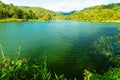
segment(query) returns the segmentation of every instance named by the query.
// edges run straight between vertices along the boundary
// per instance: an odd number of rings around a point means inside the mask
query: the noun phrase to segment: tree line
[[[53,11],[48,10],[41,8],[37,7],[33,7],[19,6],[14,6],[13,4],[9,4],[8,6],[8,4],[4,4],[4,3],[0,1],[0,17],[1,21],[3,19],[12,19],[10,18],[17,19],[22,19],[27,21],[31,19],[32,20],[45,20],[45,21],[54,19],[58,19],[59,17],[59,20],[62,15]]]
[[[86,8],[80,11],[77,11],[70,15],[68,15],[68,18],[72,20],[88,21],[119,21],[120,19],[120,3],[113,3],[115,4],[101,5],[95,6]]]
[[[66,15],[62,14],[58,12],[50,11],[52,10],[47,10],[43,8],[38,7],[34,7],[20,6],[15,6],[12,4],[4,4],[4,3],[0,1],[0,20],[5,19],[12,19],[10,18],[17,19],[22,19],[26,21],[31,20],[47,21],[50,20],[72,20],[87,21],[120,21],[120,3],[117,3],[105,5],[99,5],[91,7],[89,7],[79,11],[75,11],[69,14],[69,13]]]

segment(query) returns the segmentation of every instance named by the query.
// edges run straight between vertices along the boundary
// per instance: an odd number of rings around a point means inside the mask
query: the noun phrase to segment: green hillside
[[[61,14],[48,10],[38,7],[23,7],[15,6],[12,4],[4,4],[4,3],[0,1],[0,20],[3,21],[24,21],[35,20],[44,21],[56,19],[62,19],[63,17]]]
[[[23,19],[21,20],[35,19],[35,14],[31,11],[26,11],[26,12],[22,10],[17,7],[16,7],[12,4],[6,5],[8,4],[4,4],[4,3],[0,1],[0,20],[6,20],[4,19],[8,20],[6,19],[14,20]]]
[[[41,20],[45,20],[52,19],[52,20],[61,19],[63,18],[63,15],[53,11],[49,10],[39,7],[34,7],[22,6],[17,7],[19,8],[26,12],[26,11],[30,11],[34,12],[37,19]]]
[[[120,21],[120,3],[115,3],[113,4],[103,5],[99,5],[91,7],[86,8],[82,10],[74,12],[74,13],[68,16],[70,20],[71,18],[73,20],[88,21]]]
[[[64,15],[60,13],[59,13],[49,10],[39,7],[35,7],[21,6],[15,6],[12,4],[4,4],[4,3],[0,1],[0,21],[10,21],[8,20],[13,21],[34,21],[36,20],[41,21],[58,20],[71,20],[88,21],[92,21],[109,22],[120,22],[120,3],[117,3],[105,5],[99,5],[91,7],[89,7],[79,11],[75,11],[70,14]]]

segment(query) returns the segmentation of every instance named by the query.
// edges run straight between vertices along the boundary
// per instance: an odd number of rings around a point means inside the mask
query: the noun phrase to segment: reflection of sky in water
[[[92,69],[93,68],[100,67],[106,65],[106,64],[104,61],[102,64],[102,60],[104,60],[104,58],[99,56],[100,55],[94,55],[91,53],[89,48],[91,47],[93,42],[102,35],[110,35],[112,36],[118,33],[117,29],[116,29],[120,24],[116,23],[97,23],[87,22],[69,21],[53,21],[49,22],[14,22],[0,23],[0,42],[3,46],[4,51],[7,55],[11,56],[9,55],[15,56],[15,53],[19,45],[23,46],[22,47],[22,56],[32,57],[36,58],[42,55],[46,54],[47,56],[49,68],[62,73],[63,72],[67,74],[67,72],[72,74],[70,75],[76,74],[76,72],[81,72],[80,68],[81,69],[88,68]],[[71,73],[70,71],[71,68]]]

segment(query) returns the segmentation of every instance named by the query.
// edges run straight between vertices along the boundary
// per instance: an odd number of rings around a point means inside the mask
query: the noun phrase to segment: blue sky
[[[86,7],[97,5],[105,4],[114,3],[120,2],[120,0],[0,0],[3,2],[8,4],[13,3],[14,5],[25,6],[31,6],[42,7],[50,10],[57,11],[62,11],[66,12],[76,10],[80,10]]]

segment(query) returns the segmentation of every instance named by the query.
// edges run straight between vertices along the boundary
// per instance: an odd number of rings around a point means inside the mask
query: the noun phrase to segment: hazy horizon
[[[36,7],[40,7],[50,10],[58,12],[68,12],[78,10],[84,9],[84,8],[97,5],[101,5],[105,4],[116,3],[120,2],[120,1],[116,0],[99,0],[101,1],[95,0],[90,0],[92,1],[88,0],[90,1],[86,0],[88,1],[83,0],[85,1],[81,0],[59,0],[61,1],[56,0],[52,1],[44,0],[35,0],[37,1],[33,0],[26,1],[24,0],[18,0],[20,1],[16,0],[0,0],[3,2],[7,4],[10,4],[11,3],[17,6],[29,6]]]

